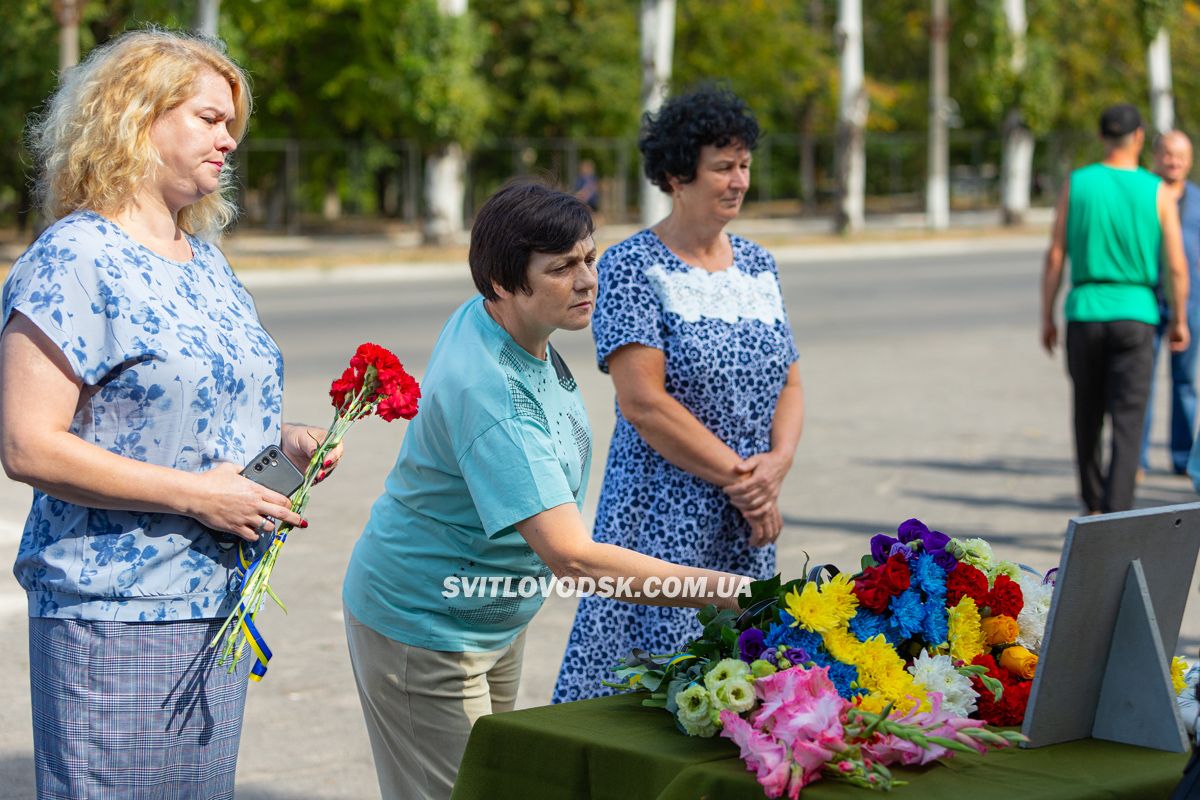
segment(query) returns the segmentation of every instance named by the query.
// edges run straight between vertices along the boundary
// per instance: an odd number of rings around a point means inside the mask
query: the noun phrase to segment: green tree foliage
[[[928,107],[929,44],[928,39],[929,3],[909,0],[872,0],[864,4],[863,29],[865,75],[870,102],[869,130],[886,131],[923,131],[927,125]],[[951,74],[951,96],[955,94],[955,74]]]
[[[1144,43],[1149,43],[1165,25],[1169,30],[1174,26],[1182,6],[1182,0],[1136,0],[1140,13],[1141,31]]]
[[[814,108],[821,108],[820,131],[831,132],[835,126],[836,61],[830,12],[836,17],[835,3],[785,2],[766,0],[714,3],[709,0],[678,0],[672,84],[680,89],[704,81],[724,82],[747,101],[768,133],[791,133],[809,125]]]
[[[492,137],[610,137],[630,135],[636,129],[640,100],[639,35],[636,3],[613,3],[608,0],[472,0],[471,7],[488,35],[488,46],[481,65],[491,104],[488,127]]]
[[[1020,110],[1025,124],[1036,136],[1050,132],[1060,111],[1063,92],[1052,33],[1046,25],[1056,20],[1046,11],[1050,0],[1026,0],[1026,11],[1029,21],[1024,44],[1024,67],[1017,71],[1013,61],[1016,44],[1005,17],[1003,0],[954,0],[951,9],[954,24],[950,38],[950,58],[954,68],[954,96],[958,99],[965,128],[998,128],[1010,108]]]
[[[371,175],[404,159],[386,143],[409,138],[428,152],[453,139],[482,153],[498,141],[518,137],[633,137],[640,117],[639,3],[602,0],[470,0],[468,15],[450,18],[437,12],[436,0],[222,0],[220,28],[233,56],[251,72],[257,106],[250,145],[272,139],[357,143],[358,170]],[[997,131],[1008,109],[1017,107],[1034,132],[1091,139],[1099,110],[1122,100],[1147,107],[1145,45],[1154,32],[1164,25],[1171,35],[1177,123],[1185,130],[1200,134],[1200,0],[1025,0],[1029,23],[1024,70],[1012,70],[1013,41],[1006,28],[1001,0],[951,0],[951,91],[966,129]],[[677,0],[673,85],[680,89],[705,80],[723,81],[748,100],[769,134],[830,134],[836,123],[836,0]],[[928,113],[929,0],[870,0],[863,4],[865,65],[870,102],[869,131],[910,132],[916,170]],[[49,0],[4,0],[5,16],[0,32],[0,132],[9,146],[0,162],[0,213],[27,207],[28,154],[19,149],[26,118],[42,104],[56,84],[58,28]],[[192,24],[196,0],[88,0],[80,33],[82,53],[127,28],[150,24],[178,27]],[[346,149],[339,143],[327,157],[305,151],[304,178],[319,183],[315,197],[345,185]],[[246,173],[251,181],[278,180],[283,171],[282,155],[253,153]],[[492,166],[497,177],[511,169],[512,155],[503,151]],[[894,150],[901,139],[878,140]]]
[[[1170,27],[1176,116],[1176,126],[1190,134],[1195,141],[1197,149],[1200,149],[1200,70],[1195,67],[1200,64],[1200,3],[1186,2]]]
[[[57,85],[59,24],[47,0],[5,0],[3,23],[0,28],[0,109],[0,141],[7,144],[0,156],[0,212],[15,211],[23,221],[32,207],[30,184],[31,156],[23,147],[27,125],[31,116],[40,109]],[[110,0],[86,4],[80,26],[80,51],[85,54],[98,42],[102,42],[131,25],[131,19],[164,24],[179,24],[171,9],[180,4],[171,0]]]
[[[223,0],[221,28],[234,56],[253,72],[257,101],[256,128],[260,135],[312,139],[367,139],[414,138],[429,150],[454,139],[469,148],[480,136],[487,107],[486,88],[477,71],[484,43],[472,15],[449,17],[438,12],[435,0],[411,0],[385,3],[372,0],[312,0],[299,8],[292,0]]]

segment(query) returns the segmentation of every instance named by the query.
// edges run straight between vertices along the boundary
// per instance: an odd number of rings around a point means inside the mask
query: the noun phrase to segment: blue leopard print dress
[[[742,458],[768,450],[775,406],[797,352],[784,307],[774,258],[756,243],[730,235],[735,260],[727,270],[711,272],[687,265],[671,252],[651,230],[645,230],[607,251],[599,262],[600,287],[593,327],[600,370],[608,372],[607,357],[624,345],[636,343],[662,350],[666,358],[665,389]],[[594,539],[678,563],[765,578],[775,572],[775,547],[751,548],[748,525],[720,488],[668,463],[639,436],[618,409],[596,519]],[[636,646],[654,653],[673,653],[700,632],[694,609],[647,606],[590,596],[580,602],[553,696],[556,703],[612,694],[600,681],[613,679],[611,668]]]

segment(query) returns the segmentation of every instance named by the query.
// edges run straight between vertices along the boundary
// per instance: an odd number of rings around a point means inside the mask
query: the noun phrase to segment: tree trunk
[[[928,159],[926,202],[927,227],[937,231],[949,227],[948,131],[947,127],[948,93],[947,36],[948,31],[947,0],[932,0],[932,11],[930,25],[931,64]]]
[[[1007,113],[1002,128],[1003,138],[1001,192],[1002,222],[1007,226],[1022,224],[1030,206],[1033,158],[1035,145],[1032,134],[1026,126],[1020,110],[1012,107]],[[1009,31],[1013,41],[1012,68],[1018,76],[1025,68],[1027,19],[1025,12],[1025,0],[1005,0],[1005,13]]]
[[[453,142],[440,151],[425,158],[425,193],[427,204],[423,237],[427,244],[445,244],[450,242],[455,235],[464,229],[463,211],[465,194],[464,190],[465,160],[461,146]]]
[[[1161,133],[1174,129],[1174,112],[1170,54],[1170,40],[1166,27],[1160,29],[1147,50],[1147,61],[1152,122],[1157,132]]]
[[[59,70],[60,80],[62,74],[78,63],[80,54],[79,47],[79,24],[85,0],[54,0],[53,8],[60,26],[59,37]]]
[[[800,141],[800,161],[799,178],[802,207],[806,215],[812,215],[816,209],[816,174],[815,141],[813,133],[813,125],[816,107],[816,97],[810,96],[806,101],[800,114],[798,122]]]
[[[195,27],[196,32],[207,37],[218,38],[218,24],[220,0],[197,0],[196,10]]]
[[[1002,208],[1003,224],[1011,226],[1022,224],[1029,209],[1032,181],[1032,168],[1035,145],[1033,134],[1022,123],[1020,112],[1013,108],[1004,122],[1002,164]]]
[[[861,0],[840,0],[839,7],[837,38],[840,55],[840,80],[839,115],[836,138],[837,206],[835,214],[835,230],[840,233],[860,230],[864,223],[865,166],[864,129],[868,111],[868,106],[864,83]]]
[[[465,157],[461,146],[457,143],[449,143],[425,158],[425,190],[426,210],[423,228],[423,240],[429,244],[446,244],[464,229]],[[467,12],[468,0],[438,0],[438,11],[449,16],[461,16]]]
[[[667,91],[671,75],[673,53],[676,0],[641,0],[641,56],[643,72],[642,89],[642,107],[644,112],[652,113],[660,107]],[[641,223],[647,227],[654,224],[671,212],[671,204],[668,195],[650,182],[643,173],[640,184]]]

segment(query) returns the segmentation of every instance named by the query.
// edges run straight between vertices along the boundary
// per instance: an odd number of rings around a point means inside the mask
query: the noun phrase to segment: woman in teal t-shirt
[[[410,426],[400,453],[351,557],[343,592],[350,654],[384,798],[448,798],[474,720],[487,713],[512,709],[517,694],[524,630],[555,578],[595,581],[629,602],[700,607],[709,603],[732,608],[746,579],[718,571],[688,568],[592,540],[581,514],[591,457],[591,432],[576,381],[548,339],[556,330],[582,330],[591,322],[597,286],[592,217],[585,203],[536,183],[516,182],[498,191],[479,211],[472,232],[469,261],[479,295],[463,304],[444,326],[423,379],[423,409]],[[666,596],[670,587],[689,589]]]

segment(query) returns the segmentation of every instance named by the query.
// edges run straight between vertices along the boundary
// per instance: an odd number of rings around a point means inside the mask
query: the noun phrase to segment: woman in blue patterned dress
[[[291,461],[304,466],[324,431],[280,422],[283,368],[280,350],[260,324],[253,301],[216,247],[196,236],[216,234],[234,217],[234,205],[221,195],[228,183],[226,162],[246,128],[250,105],[246,77],[211,41],[156,30],[118,36],[67,73],[33,132],[44,212],[55,221],[16,262],[4,286],[0,371],[0,459],[7,475],[34,489],[14,572],[28,595],[30,664],[38,798],[232,798],[249,659],[230,675],[208,644],[236,599],[237,539],[253,543],[279,520],[305,528],[285,497],[239,476],[242,466],[268,444],[280,443]]]
[[[737,215],[749,184],[751,154],[759,126],[743,102],[728,91],[708,88],[668,100],[656,115],[647,115],[639,143],[647,177],[673,199],[671,215],[605,252],[599,263],[600,288],[593,324],[599,367],[613,377],[617,398],[616,421],[597,512],[594,538],[678,563],[765,578],[775,573],[775,541],[783,527],[777,498],[801,435],[803,397],[794,342],[782,301],[775,261],[762,247],[723,230]],[[626,605],[595,597],[581,600],[552,699],[557,703],[609,693],[602,685],[616,660],[637,646],[658,654],[675,651],[700,632],[688,609]]]

